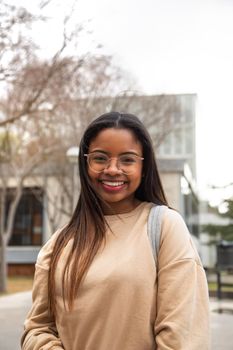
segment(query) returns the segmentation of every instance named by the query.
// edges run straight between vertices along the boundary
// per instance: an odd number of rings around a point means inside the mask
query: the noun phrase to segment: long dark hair
[[[141,201],[151,202],[160,205],[168,205],[157,168],[155,157],[150,136],[144,125],[135,115],[115,112],[111,112],[102,115],[93,121],[87,128],[81,140],[79,148],[79,169],[81,188],[80,195],[76,207],[69,223],[60,233],[57,238],[52,252],[48,285],[49,309],[52,314],[56,313],[55,292],[55,274],[57,265],[63,250],[72,238],[72,248],[65,263],[62,281],[63,300],[65,305],[67,304],[69,309],[71,309],[80,284],[98,250],[105,239],[105,235],[107,224],[105,220],[103,210],[103,201],[94,190],[87,171],[87,163],[84,154],[88,153],[89,146],[91,142],[97,135],[101,131],[108,128],[127,129],[133,132],[142,145],[144,158],[141,183],[135,193],[135,197]]]

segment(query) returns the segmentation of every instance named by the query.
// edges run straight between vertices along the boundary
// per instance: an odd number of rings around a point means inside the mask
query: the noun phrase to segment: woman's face
[[[104,201],[108,203],[115,213],[122,213],[127,212],[135,208],[139,202],[135,197],[135,192],[139,186],[141,181],[142,175],[143,160],[139,158],[135,157],[137,161],[131,166],[130,174],[123,173],[117,163],[117,157],[124,155],[135,155],[143,158],[143,152],[141,143],[136,138],[132,131],[126,129],[122,129],[108,128],[110,129],[105,129],[99,132],[95,139],[92,140],[89,146],[89,154],[94,152],[94,156],[98,153],[98,157],[102,155],[115,159],[112,159],[107,167],[99,173],[95,172],[88,165],[88,174],[92,182],[94,190],[101,196]],[[103,208],[105,214],[112,214],[107,208]],[[126,159],[127,162],[131,159]]]

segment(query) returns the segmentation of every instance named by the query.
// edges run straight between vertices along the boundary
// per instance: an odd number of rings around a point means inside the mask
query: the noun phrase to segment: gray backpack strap
[[[155,264],[157,264],[157,259],[159,251],[160,245],[161,230],[162,216],[165,208],[167,208],[166,206],[162,205],[156,205],[151,208],[148,219],[148,236],[151,244],[152,250],[154,254]]]

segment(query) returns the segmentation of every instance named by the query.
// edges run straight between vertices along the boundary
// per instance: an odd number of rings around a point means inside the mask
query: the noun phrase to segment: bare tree
[[[69,23],[71,16],[65,16],[63,23],[63,36],[60,41],[60,45],[53,55],[43,61],[38,58],[39,46],[31,39],[30,32],[26,29],[31,29],[36,22],[41,21],[46,22],[47,18],[43,14],[43,10],[51,1],[42,1],[40,4],[40,11],[36,15],[31,13],[24,8],[7,4],[5,1],[0,0],[0,16],[1,20],[0,33],[0,80],[2,88],[2,95],[9,96],[12,90],[15,92],[18,85],[18,92],[24,83],[32,86],[31,82],[37,80],[37,84],[34,84],[32,91],[25,99],[20,98],[21,104],[20,108],[14,109],[14,114],[9,115],[3,114],[0,118],[0,127],[15,121],[25,116],[32,116],[34,112],[46,99],[45,91],[47,91],[51,80],[55,81],[54,77],[58,75],[61,79],[61,71],[64,65],[69,64],[67,58],[67,51],[71,52],[71,47],[76,47],[80,37],[84,30],[83,24],[78,24],[70,28]],[[75,64],[70,65],[70,69],[78,69],[84,61],[88,59],[89,54],[78,54],[76,49],[75,60]],[[56,85],[52,87],[56,90]],[[65,82],[65,76],[63,82]]]
[[[5,82],[10,81],[21,68],[23,64],[27,62],[33,54],[34,50],[36,46],[30,41],[30,39],[23,34],[31,25],[35,21],[40,19],[33,15],[23,7],[18,7],[11,5],[6,2],[1,0],[0,3],[0,16],[1,20],[0,33],[0,81]]]

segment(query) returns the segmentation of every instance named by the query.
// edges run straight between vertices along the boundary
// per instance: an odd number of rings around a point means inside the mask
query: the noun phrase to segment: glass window
[[[181,111],[178,111],[173,113],[173,118],[174,124],[175,126],[180,125],[180,124],[183,120],[183,116]]]
[[[186,109],[185,112],[185,121],[189,123],[193,121],[193,113],[191,109]]]
[[[166,155],[168,155],[172,153],[172,134],[170,134],[166,136],[163,142],[163,153]]]
[[[181,129],[177,130],[175,130],[174,135],[174,153],[178,155],[181,155],[183,152],[183,134]]]
[[[192,129],[190,128],[186,128],[185,131],[185,153],[188,154],[192,154],[193,152],[193,142]]]
[[[14,222],[13,233],[10,242],[10,246],[23,246],[27,245],[34,246],[42,245],[43,218],[42,195],[42,191],[37,188],[25,188],[24,190],[17,209],[15,218]],[[10,189],[8,193],[7,208],[7,213],[8,211],[13,189]]]

